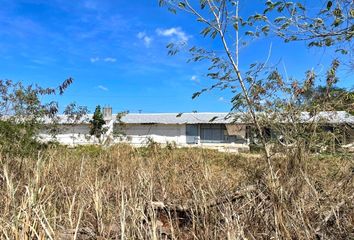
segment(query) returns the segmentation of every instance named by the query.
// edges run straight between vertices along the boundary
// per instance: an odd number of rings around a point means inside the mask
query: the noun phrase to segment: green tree
[[[320,96],[316,101],[323,104],[304,104],[304,97],[306,93],[314,90],[325,81],[327,90],[335,87],[338,81],[337,74],[340,65],[352,65],[352,43],[354,21],[353,2],[348,0],[328,1],[324,4],[318,3],[318,11],[311,8],[307,9],[303,1],[265,1],[264,9],[255,14],[243,15],[239,12],[239,6],[248,4],[247,1],[221,0],[201,0],[197,1],[183,0],[159,0],[160,6],[167,6],[172,13],[182,11],[192,16],[200,27],[200,36],[214,42],[205,46],[191,46],[188,50],[191,56],[189,61],[198,62],[207,62],[207,76],[215,83],[193,94],[192,98],[196,98],[202,94],[215,89],[230,91],[233,95],[231,112],[240,112],[244,114],[236,114],[235,121],[241,118],[246,122],[251,124],[251,141],[261,145],[269,170],[272,188],[278,184],[274,163],[275,152],[288,152],[291,169],[300,169],[305,163],[304,159],[314,151],[321,149],[328,149],[329,144],[334,143],[337,138],[336,133],[329,132],[324,128],[326,119],[319,117],[314,117],[320,110],[337,110],[342,103],[339,99]],[[239,51],[239,46],[246,46],[257,38],[261,41],[268,37],[282,39],[289,44],[295,41],[304,41],[308,47],[321,47],[332,53],[333,58],[326,74],[319,75],[312,69],[305,72],[303,79],[288,78],[286,71],[279,71],[277,65],[271,65],[269,61],[272,51],[272,44],[269,48],[268,56],[258,57],[251,62],[245,62]],[[169,55],[175,55],[180,51],[186,49],[186,44],[172,42],[167,45]],[[243,68],[239,67],[242,61]]]
[[[97,106],[96,107],[95,112],[94,112],[92,120],[90,120],[91,127],[90,131],[90,135],[93,136],[94,136],[99,139],[104,132],[105,130],[103,126],[104,126],[105,122],[103,118],[103,113],[102,113],[100,105],[99,105]]]
[[[44,96],[57,94],[62,95],[68,86],[72,84],[73,78],[69,78],[56,88],[46,88],[36,85],[25,85],[21,82],[14,82],[10,80],[0,80],[0,152],[12,155],[22,155],[35,154],[37,149],[42,147],[38,140],[37,134],[43,127],[45,122],[50,122],[54,120],[58,111],[58,104],[55,102],[43,103],[40,99]]]
[[[171,12],[183,11],[193,16],[200,25],[202,38],[208,37],[217,44],[210,44],[208,48],[195,46],[189,48],[192,62],[206,61],[210,64],[207,76],[216,83],[193,94],[192,99],[212,89],[230,89],[234,95],[232,101],[233,107],[232,111],[242,111],[254,127],[263,148],[267,160],[270,166],[271,153],[270,149],[273,143],[269,141],[263,129],[271,127],[284,131],[288,129],[297,130],[289,134],[281,134],[285,136],[296,134],[300,143],[299,147],[308,147],[301,137],[303,133],[313,132],[295,123],[300,120],[302,111],[317,112],[321,108],[301,104],[305,93],[313,90],[320,81],[320,77],[312,70],[307,71],[303,80],[291,79],[284,79],[283,75],[275,66],[271,66],[268,62],[271,52],[270,48],[268,57],[263,62],[256,58],[254,63],[249,62],[249,69],[241,69],[239,65],[240,58],[239,45],[247,45],[256,38],[269,36],[278,37],[288,43],[295,41],[306,41],[309,47],[328,47],[328,50],[340,55],[343,62],[347,62],[347,55],[352,62],[350,54],[347,50],[351,45],[353,34],[353,2],[348,0],[328,1],[323,5],[319,5],[320,11],[307,10],[302,1],[265,1],[264,10],[259,13],[243,16],[239,12],[240,1],[226,0],[201,0],[197,1],[181,0],[159,0],[161,6],[166,5]],[[336,74],[340,63],[335,57],[325,77],[327,82],[326,89],[334,86],[338,80]],[[183,48],[180,44],[170,43],[167,47],[171,56]],[[330,107],[338,99],[331,98],[330,101],[324,101],[327,107],[321,109],[336,110]],[[292,124],[291,128],[276,125],[285,123]],[[212,46],[222,46],[222,50]],[[315,123],[308,126],[315,126]]]
[[[87,107],[85,106],[79,106],[74,102],[69,104],[68,104],[63,112],[66,115],[67,119],[67,123],[72,132],[72,135],[73,145],[76,139],[75,134],[75,126],[80,123],[87,121],[88,121],[87,116],[88,112],[89,112]]]
[[[341,111],[346,111],[354,116],[354,91],[349,90],[342,88],[336,86],[329,88],[325,86],[318,86],[315,88],[310,90],[304,94],[304,103],[311,107],[317,106],[322,111],[334,110]],[[324,100],[328,102],[328,104],[324,104]],[[336,101],[332,101],[333,98]]]

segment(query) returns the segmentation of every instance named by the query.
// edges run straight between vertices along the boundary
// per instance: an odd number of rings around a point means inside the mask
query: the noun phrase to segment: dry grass
[[[293,163],[291,156],[274,159],[277,180],[272,182],[269,177],[268,169],[262,157],[254,155],[230,155],[202,149],[161,149],[157,147],[142,149],[133,149],[129,146],[121,145],[106,149],[91,147],[72,149],[54,147],[38,154],[36,158],[23,159],[1,156],[0,165],[0,238],[7,239],[258,239],[354,239],[354,188],[353,175],[354,169],[353,156],[327,156],[307,157],[301,165]],[[152,202],[163,202],[167,207],[156,207]]]

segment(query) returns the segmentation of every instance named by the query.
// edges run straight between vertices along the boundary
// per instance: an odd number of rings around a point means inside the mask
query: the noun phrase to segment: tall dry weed
[[[353,156],[308,156],[302,164],[295,169],[290,158],[285,156],[273,159],[276,172],[276,183],[270,177],[265,162],[260,155],[233,155],[202,149],[148,148],[135,149],[125,145],[120,145],[105,149],[94,147],[83,147],[72,149],[56,146],[40,153],[35,157],[22,158],[1,155],[0,180],[0,239],[271,239],[354,239],[354,207]]]

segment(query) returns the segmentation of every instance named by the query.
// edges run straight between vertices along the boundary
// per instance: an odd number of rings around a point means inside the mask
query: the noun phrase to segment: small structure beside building
[[[181,114],[173,113],[158,113],[154,114],[142,113],[112,114],[112,108],[106,106],[103,110],[104,118],[106,122],[106,132],[102,135],[101,139],[96,139],[88,134],[90,127],[89,120],[93,117],[90,114],[82,117],[81,121],[73,123],[68,121],[68,117],[64,115],[58,116],[58,131],[54,137],[44,129],[39,135],[42,141],[57,141],[62,144],[71,145],[98,144],[96,143],[111,144],[125,142],[137,147],[143,146],[152,141],[159,143],[163,145],[170,144],[174,144],[179,147],[203,147],[232,152],[248,151],[253,137],[251,130],[253,125],[241,120],[241,118],[235,119],[235,114],[206,112],[198,113],[185,113]],[[348,141],[354,141],[354,116],[344,112],[323,112],[316,116],[329,119],[325,120],[331,125],[345,124],[350,126],[351,130]],[[307,113],[303,115],[304,122],[311,118]],[[45,124],[52,124],[48,120]]]

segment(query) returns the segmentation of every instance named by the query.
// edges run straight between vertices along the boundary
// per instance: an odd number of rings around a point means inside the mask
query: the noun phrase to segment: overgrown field
[[[43,151],[36,156],[24,158],[2,155],[0,164],[0,239],[7,239],[260,239],[354,239],[354,163],[353,156],[347,155],[336,156],[328,155],[307,156],[300,162],[294,160],[289,152],[288,157],[280,156],[273,159],[276,179],[271,180],[268,167],[261,155],[232,155],[204,149],[187,149],[163,148],[152,146],[148,148],[134,149],[128,146],[121,145],[105,149],[90,147],[71,149],[55,146]]]

